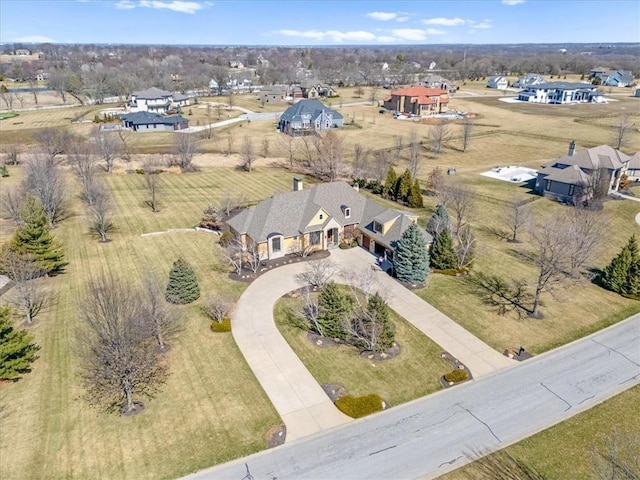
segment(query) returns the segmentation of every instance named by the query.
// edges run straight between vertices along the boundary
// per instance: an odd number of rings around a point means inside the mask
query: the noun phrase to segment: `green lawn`
[[[89,277],[108,271],[138,286],[145,271],[150,270],[164,282],[173,261],[181,254],[195,267],[204,297],[215,291],[225,291],[238,296],[245,286],[227,279],[227,268],[215,255],[215,235],[202,232],[178,232],[141,237],[142,232],[189,227],[197,223],[203,206],[220,195],[224,185],[242,185],[251,199],[256,200],[290,188],[290,176],[278,170],[258,170],[250,174],[242,174],[232,169],[211,169],[195,175],[165,174],[163,178],[165,195],[161,213],[155,214],[142,206],[146,195],[141,175],[104,175],[113,193],[116,207],[114,218],[117,229],[110,243],[101,244],[87,233],[85,209],[78,199],[75,181],[70,178],[70,216],[53,232],[65,247],[69,264],[66,274],[46,280],[56,295],[55,304],[39,317],[31,329],[42,349],[32,372],[16,383],[0,385],[1,414],[0,419],[0,477],[4,479],[42,478],[171,478],[265,448],[267,430],[280,423],[280,419],[247,365],[229,334],[213,334],[207,321],[197,309],[200,302],[180,308],[186,320],[186,329],[168,354],[171,371],[169,381],[155,399],[146,403],[147,409],[139,416],[126,418],[100,412],[86,405],[79,385],[77,360],[74,352],[74,336],[79,324],[78,299]],[[1,189],[20,180],[18,168],[12,167],[10,177],[2,180]],[[3,241],[9,236],[13,228],[6,219],[1,219],[0,230]]]
[[[291,312],[301,308],[301,299],[282,298],[276,304],[274,315],[278,328],[296,354],[320,384],[338,383],[344,386],[352,395],[359,396],[376,393],[393,406],[424,396],[441,388],[439,377],[450,371],[451,367],[440,358],[441,348],[394,312],[392,312],[392,319],[396,327],[396,341],[401,349],[401,354],[394,358],[381,361],[377,361],[361,356],[355,348],[343,345],[334,347],[321,348],[314,345],[308,340],[306,332],[292,324],[290,318]]]

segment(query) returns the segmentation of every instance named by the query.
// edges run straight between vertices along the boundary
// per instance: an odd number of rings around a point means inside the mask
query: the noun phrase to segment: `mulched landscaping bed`
[[[449,388],[460,384],[473,379],[473,377],[470,371],[463,363],[458,360],[448,352],[445,351],[441,353],[441,358],[451,365],[453,369],[462,369],[466,371],[467,375],[467,379],[461,382],[449,383],[446,379],[445,381],[444,375],[440,377],[440,381],[441,385],[445,388]]]
[[[252,282],[262,274],[267,272],[275,268],[286,265],[296,263],[327,258],[330,256],[330,252],[326,250],[319,250],[321,251],[314,252],[305,257],[295,254],[289,255],[276,259],[262,261],[258,271],[254,273],[251,270],[243,269],[243,273],[239,275],[235,272],[229,273],[229,278],[233,280],[248,283]]]

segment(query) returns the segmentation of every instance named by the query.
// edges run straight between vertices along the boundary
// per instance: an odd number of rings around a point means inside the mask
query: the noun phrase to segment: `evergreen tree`
[[[61,246],[56,242],[50,232],[49,221],[42,206],[33,196],[29,195],[21,209],[20,215],[23,223],[16,231],[12,239],[3,247],[2,258],[7,258],[7,255],[16,255],[26,258],[31,258],[37,264],[37,268],[47,275],[55,275],[62,272],[66,264]]]
[[[424,206],[423,202],[422,191],[418,179],[415,179],[410,192],[408,199],[408,206],[411,208],[421,208]]]
[[[394,264],[397,277],[399,280],[410,283],[422,283],[426,279],[429,269],[429,255],[425,243],[425,238],[419,227],[413,223],[403,234],[397,244],[394,256]]]
[[[376,323],[377,342],[374,348],[375,351],[384,351],[392,347],[395,340],[395,328],[390,318],[389,307],[385,300],[377,292],[369,298],[367,306],[368,314],[369,318]]]
[[[640,274],[640,256],[638,244],[634,234],[628,241],[618,255],[611,260],[610,264],[605,267],[601,276],[601,282],[604,287],[614,292],[634,295],[633,291],[638,291],[636,286],[640,281],[638,277]]]
[[[451,231],[451,221],[449,217],[448,213],[444,204],[437,204],[436,210],[432,216],[429,220],[426,227],[426,231],[434,237],[434,238],[438,236],[442,229],[446,229]]]
[[[32,335],[27,331],[13,328],[13,323],[10,317],[10,308],[3,305],[0,309],[0,379],[5,380],[17,380],[22,374],[30,371],[30,364],[38,358],[36,353],[40,347],[34,343]]]
[[[407,168],[402,175],[396,180],[395,191],[395,197],[397,201],[407,202],[413,183],[412,179],[411,174]]]
[[[443,270],[456,269],[458,266],[458,258],[453,246],[453,241],[448,229],[443,229],[435,239],[430,252],[431,265],[433,269]]]
[[[168,302],[176,304],[188,304],[198,299],[200,295],[200,289],[196,275],[193,269],[182,257],[175,261],[169,274],[169,281],[166,288],[165,298]]]
[[[330,282],[323,287],[320,293],[318,302],[320,311],[317,324],[318,323],[322,331],[318,333],[326,337],[344,339],[346,335],[344,330],[343,323],[353,309],[353,301],[335,282]]]
[[[397,176],[393,167],[391,166],[388,171],[383,188],[383,196],[386,198],[394,198],[395,193],[395,189],[397,181]]]

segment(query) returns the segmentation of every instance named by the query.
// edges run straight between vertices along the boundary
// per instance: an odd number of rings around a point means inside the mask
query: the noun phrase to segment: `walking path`
[[[289,264],[270,271],[257,278],[241,296],[232,320],[232,333],[237,344],[249,365],[286,425],[288,442],[349,422],[350,418],[339,412],[324,391],[290,347],[276,328],[273,316],[273,306],[281,296],[301,286],[294,277],[305,270],[306,264],[302,262]],[[374,274],[376,284],[373,288],[380,291],[393,309],[468,367],[476,378],[516,363],[492,349],[440,312],[395,281],[385,273],[379,271]],[[374,257],[363,249],[356,248],[347,250],[333,250],[330,259],[345,272],[362,272],[374,266]],[[341,274],[335,279],[346,284],[347,278]]]

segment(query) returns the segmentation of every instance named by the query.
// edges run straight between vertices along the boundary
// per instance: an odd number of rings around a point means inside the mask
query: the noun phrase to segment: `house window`
[[[383,228],[382,224],[376,221],[374,221],[373,224],[373,228],[374,232],[381,233],[382,233]]]
[[[551,189],[551,180],[545,180],[545,190],[547,190],[547,191]]]
[[[351,213],[351,209],[348,207],[347,206],[344,210],[344,214],[345,218],[350,218]]]
[[[319,216],[319,220],[323,220],[324,217],[322,213],[320,213]]]
[[[272,242],[272,251],[275,253],[277,253],[281,251],[282,246],[280,237],[274,237],[271,242]]]
[[[321,232],[317,231],[309,233],[309,237],[310,245],[315,246],[320,245],[321,243]]]
[[[568,195],[571,196],[573,196],[575,191],[575,185],[571,184],[569,187]]]

